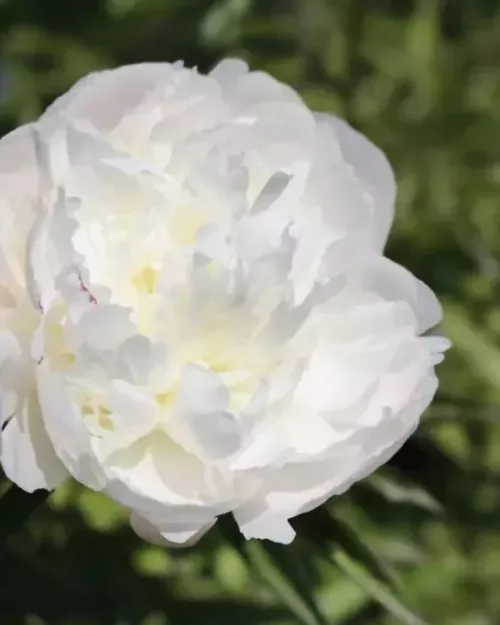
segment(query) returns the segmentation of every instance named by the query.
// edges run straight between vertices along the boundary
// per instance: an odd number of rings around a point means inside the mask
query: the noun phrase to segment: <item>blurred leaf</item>
[[[333,560],[340,570],[351,578],[365,590],[364,591],[407,625],[428,625],[421,619],[410,611],[394,594],[394,590],[399,591],[398,585],[394,577],[383,563],[359,538],[346,524],[333,517],[323,508],[319,508],[302,518],[297,525],[300,532],[304,535],[320,549],[331,548],[322,554]]]
[[[420,435],[409,440],[401,450],[387,464],[403,474],[407,480],[411,480],[422,486],[442,507],[446,514],[447,518],[461,519],[465,518],[473,507],[472,502],[475,490],[473,480],[459,463],[453,458],[435,441],[427,437]]]
[[[383,610],[378,602],[372,601],[368,604],[363,606],[355,613],[342,620],[338,625],[366,625],[377,622],[377,619],[380,617]]]
[[[403,504],[410,504],[424,509],[433,513],[442,513],[443,507],[432,495],[422,488],[417,485],[398,482],[395,477],[388,474],[384,475],[379,472],[368,480],[369,485],[390,501],[394,503]]]
[[[495,397],[500,398],[500,348],[495,345],[495,339],[472,322],[461,307],[448,303],[445,309],[444,328],[452,340],[455,348],[464,352],[470,364],[484,380],[488,380]]]
[[[303,562],[302,555],[296,544],[283,547],[270,543],[253,540],[245,541],[238,531],[232,519],[225,517],[219,521],[223,534],[257,575],[276,595],[289,610],[294,615],[305,625],[327,625],[328,622],[317,602],[311,578],[307,574],[307,568]]]
[[[391,614],[395,616],[398,620],[406,625],[430,625],[412,612],[401,603],[388,588],[381,583],[368,571],[341,549],[336,549],[332,557],[335,563],[341,571],[352,579]]]
[[[200,30],[203,40],[210,44],[228,44],[232,42],[237,38],[242,21],[251,6],[251,0],[226,0],[216,4],[207,13],[200,26]]]
[[[293,520],[293,524],[300,536],[306,538],[318,548],[323,556],[328,557],[325,547],[336,549],[340,548],[346,551],[353,559],[361,562],[371,573],[377,579],[395,588],[399,587],[398,582],[385,564],[362,540],[348,525],[333,516],[323,506],[309,513]]]
[[[263,581],[271,587],[295,616],[306,625],[327,625],[328,622],[317,603],[313,584],[307,576],[297,548],[293,545],[282,547],[257,541],[249,541],[246,547],[246,554],[251,565],[257,570]]]

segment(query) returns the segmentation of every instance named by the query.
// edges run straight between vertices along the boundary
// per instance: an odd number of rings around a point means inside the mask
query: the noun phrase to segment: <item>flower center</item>
[[[158,285],[160,273],[150,265],[147,265],[139,271],[131,276],[131,281],[138,292],[146,294],[153,294],[156,292]]]

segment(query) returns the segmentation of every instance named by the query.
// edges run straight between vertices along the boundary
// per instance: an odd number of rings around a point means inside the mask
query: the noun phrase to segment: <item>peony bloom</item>
[[[20,128],[0,141],[0,315],[1,461],[6,475],[25,490],[56,487],[68,474],[130,508],[133,528],[148,540],[170,543],[191,542],[213,525],[218,515],[232,511],[243,535],[288,543],[294,538],[289,518],[319,505],[385,463],[415,429],[437,386],[434,370],[448,344],[444,338],[427,333],[441,320],[442,311],[433,293],[410,273],[382,255],[393,216],[395,188],[392,170],[381,151],[337,117],[312,113],[293,90],[261,72],[249,72],[244,61],[225,60],[206,76],[177,64],[142,64],[89,75],[53,104],[37,123]]]

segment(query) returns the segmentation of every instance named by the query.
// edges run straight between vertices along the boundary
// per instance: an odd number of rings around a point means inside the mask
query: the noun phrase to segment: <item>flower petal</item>
[[[19,397],[17,403],[17,412],[10,420],[0,435],[0,461],[6,476],[25,491],[32,492],[38,489],[45,489],[50,490],[56,487],[68,476],[68,472],[56,455],[44,427],[36,393],[32,392]]]
[[[176,524],[174,515],[165,525],[158,527],[136,513],[133,513],[130,519],[131,527],[140,537],[157,546],[173,548],[178,547],[188,547],[195,544],[212,528],[216,521],[215,517],[201,526],[199,522],[189,521],[180,517]]]
[[[130,311],[120,306],[119,305],[107,305],[95,306],[85,313],[81,319],[79,325],[79,329],[82,338],[91,348],[102,350],[115,350],[126,340],[137,334],[137,330],[130,319]]]
[[[50,370],[45,361],[37,367],[37,381],[38,395],[45,427],[57,455],[74,478],[92,488],[100,490],[106,482],[106,477],[103,467],[99,466],[91,447],[89,433],[84,425],[80,409],[70,397],[63,375]]]
[[[381,252],[384,247],[393,221],[396,193],[395,179],[393,170],[384,153],[367,138],[344,121],[332,115],[317,113],[316,118],[318,123],[332,126],[339,142],[344,157],[353,168],[356,176],[366,187],[367,192],[371,195],[374,205],[374,242],[377,250]]]
[[[92,73],[80,80],[65,94],[56,100],[47,110],[42,117],[43,122],[55,114],[62,114],[69,120],[82,120],[90,123],[97,129],[102,131],[111,130],[119,123],[125,111],[133,109],[139,105],[143,99],[163,82],[166,83],[174,65],[167,63],[141,63],[112,70]]]
[[[418,333],[422,334],[435,326],[441,321],[443,314],[442,308],[437,298],[430,288],[414,276],[405,268],[384,257],[370,258],[359,271],[360,288],[372,291],[391,302],[403,301],[409,304],[417,318],[418,324]]]
[[[39,187],[39,176],[36,164],[35,149],[31,124],[21,127],[0,139],[0,217],[1,221],[0,236],[0,285],[15,301],[26,300],[24,289],[25,283],[26,240],[40,208],[37,199]]]
[[[266,539],[283,544],[290,544],[295,537],[295,531],[289,523],[286,517],[268,507],[263,500],[254,500],[242,506],[234,511],[234,517],[242,533],[246,539]]]
[[[178,408],[181,413],[192,413],[207,414],[216,411],[224,411],[227,407],[229,403],[229,392],[218,375],[212,372],[207,368],[199,365],[189,364],[184,367],[180,383],[177,400]]]
[[[219,82],[222,86],[226,86],[248,73],[249,69],[248,64],[244,61],[239,59],[227,58],[218,63],[210,72],[210,76]]]

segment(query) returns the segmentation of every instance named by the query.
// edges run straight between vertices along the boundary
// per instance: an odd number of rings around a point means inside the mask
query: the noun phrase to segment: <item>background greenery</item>
[[[127,527],[125,513],[98,495],[70,484],[59,489],[3,547],[0,562],[0,622],[4,625],[294,625],[409,625],[498,625],[500,621],[500,409],[500,2],[489,0],[0,0],[0,134],[38,115],[51,100],[89,70],[137,61],[182,59],[205,70],[223,55],[239,55],[297,87],[311,106],[344,115],[387,151],[396,169],[400,187],[397,221],[387,253],[426,281],[439,293],[446,309],[445,327],[456,346],[441,369],[442,387],[419,432],[385,468],[319,512],[298,520],[300,538],[287,550],[252,542],[245,546],[227,519],[194,549],[169,552],[140,542]]]

